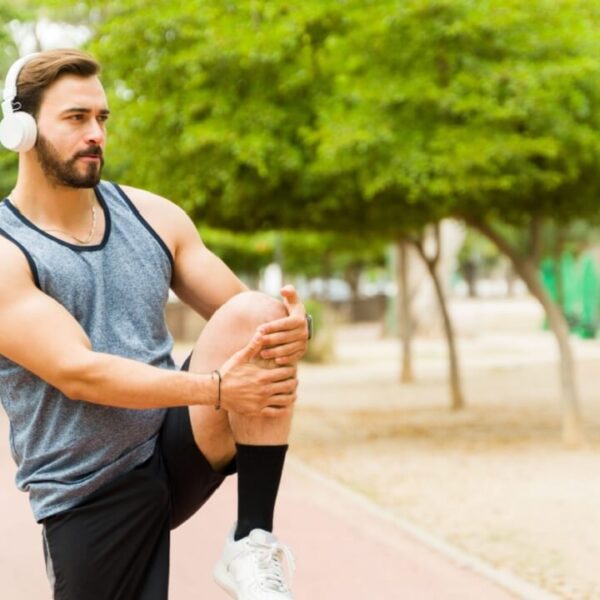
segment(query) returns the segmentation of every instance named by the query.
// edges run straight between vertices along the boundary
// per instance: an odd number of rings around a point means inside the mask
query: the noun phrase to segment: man
[[[11,422],[11,448],[18,467],[17,486],[28,492],[36,521],[43,523],[44,556],[55,599],[162,600],[168,595],[169,531],[194,514],[230,472],[238,472],[238,516],[213,575],[232,598],[247,600],[290,600],[282,558],[290,553],[271,532],[274,507],[285,455],[297,385],[295,364],[304,353],[309,332],[303,307],[292,287],[283,288],[284,303],[247,289],[233,273],[203,245],[192,222],[177,205],[143,190],[100,181],[109,110],[95,60],[76,50],[54,50],[31,55],[14,64],[6,79],[0,141],[20,155],[16,186],[0,206],[0,385],[2,402]],[[172,341],[163,320],[169,288],[209,321],[181,371],[176,369],[171,355]]]

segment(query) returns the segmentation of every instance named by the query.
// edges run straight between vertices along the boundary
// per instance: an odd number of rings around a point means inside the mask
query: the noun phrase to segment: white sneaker
[[[273,534],[260,529],[253,529],[247,537],[234,542],[232,530],[226,541],[223,553],[213,572],[215,581],[233,598],[237,600],[293,600],[291,589],[287,584],[281,558],[286,557],[290,574],[290,579],[295,567],[294,560],[290,550],[285,545],[281,544]]]

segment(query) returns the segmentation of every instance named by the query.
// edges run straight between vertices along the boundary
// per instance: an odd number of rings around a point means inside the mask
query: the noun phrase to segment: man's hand
[[[224,363],[220,370],[222,379],[221,386],[221,406],[226,410],[249,416],[266,416],[279,417],[286,413],[290,412],[296,397],[296,390],[298,383],[296,376],[297,371],[295,366],[279,366],[264,368],[252,362],[253,358],[257,357],[264,346],[262,335],[257,332],[247,346],[236,353]]]
[[[308,328],[305,309],[293,286],[289,285],[281,288],[281,294],[289,316],[284,318],[266,323],[259,327],[258,331],[262,336],[262,343],[264,348],[259,355],[264,359],[274,359],[277,365],[291,365],[296,363],[303,357],[307,350]]]

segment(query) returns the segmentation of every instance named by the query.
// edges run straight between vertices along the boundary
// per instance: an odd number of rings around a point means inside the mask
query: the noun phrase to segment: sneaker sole
[[[236,600],[238,599],[237,592],[235,588],[235,583],[225,567],[220,561],[215,567],[213,571],[213,576],[214,580],[228,595]]]

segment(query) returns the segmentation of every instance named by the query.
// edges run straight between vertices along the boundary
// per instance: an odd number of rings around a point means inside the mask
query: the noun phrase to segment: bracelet
[[[215,410],[220,410],[221,406],[221,387],[222,377],[219,370],[215,368],[215,370],[211,372],[211,380],[214,380],[214,375],[216,374],[218,379],[217,398],[216,402],[214,406]]]

